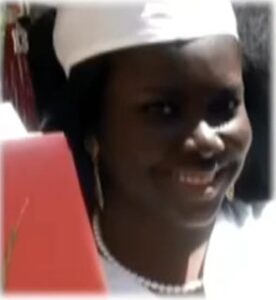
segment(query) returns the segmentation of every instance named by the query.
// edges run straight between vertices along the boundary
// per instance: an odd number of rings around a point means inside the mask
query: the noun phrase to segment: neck
[[[181,284],[198,279],[201,275],[200,273],[213,224],[203,228],[190,228],[180,227],[161,218],[156,217],[128,204],[118,199],[113,199],[106,204],[104,210],[100,216],[100,223],[103,239],[109,250],[115,258],[127,268],[145,277],[161,282],[171,284]]]

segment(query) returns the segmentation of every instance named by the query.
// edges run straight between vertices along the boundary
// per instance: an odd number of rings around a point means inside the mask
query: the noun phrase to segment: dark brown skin
[[[98,137],[102,166],[108,178],[108,184],[104,184],[105,207],[101,217],[101,225],[105,242],[113,255],[123,264],[137,273],[164,283],[180,284],[198,277],[208,241],[217,213],[227,189],[236,179],[242,167],[251,142],[252,134],[243,99],[243,87],[239,46],[231,36],[218,36],[194,40],[182,45],[163,45],[138,48],[118,53],[110,81],[107,88],[100,136]]]

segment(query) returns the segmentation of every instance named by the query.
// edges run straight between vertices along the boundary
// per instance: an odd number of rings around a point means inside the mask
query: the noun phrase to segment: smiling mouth
[[[177,180],[182,184],[193,186],[199,186],[197,187],[204,186],[205,186],[212,183],[214,180],[217,173],[218,169],[216,166],[213,170],[206,172],[199,172],[201,171],[196,172],[178,171],[176,173]]]
[[[191,185],[200,186],[208,184],[212,182],[214,178],[214,176],[210,174],[206,175],[188,175],[181,173],[179,175],[179,182],[182,183]]]

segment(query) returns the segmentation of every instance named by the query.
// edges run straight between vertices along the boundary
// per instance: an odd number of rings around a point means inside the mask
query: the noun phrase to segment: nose
[[[213,128],[209,126],[207,122],[203,121],[200,121],[194,129],[191,135],[185,140],[184,145],[185,149],[189,151],[195,151],[199,153],[203,158],[210,158],[216,154],[220,152],[224,151],[225,147],[224,141],[223,140]]]

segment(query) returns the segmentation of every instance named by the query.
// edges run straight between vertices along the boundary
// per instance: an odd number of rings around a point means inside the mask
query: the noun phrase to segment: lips
[[[200,194],[204,193],[210,195],[218,188],[218,184],[221,180],[221,176],[228,164],[215,162],[207,166],[208,165],[199,166],[199,165],[192,167],[191,164],[189,166],[185,165],[182,165],[171,167],[162,168],[158,169],[155,178],[160,178],[159,185],[160,183],[163,188],[170,185],[166,185],[171,182],[173,187],[177,193],[182,193],[184,192]]]
[[[211,174],[187,174],[180,172],[178,178],[180,183],[188,184],[191,185],[200,186],[208,184],[212,182],[214,178],[214,174],[210,173]]]
[[[213,182],[213,181],[218,170],[217,166],[215,166],[212,170],[208,171],[186,171],[180,170],[176,171],[176,175],[177,181],[178,181],[182,184],[193,186],[205,186]]]

